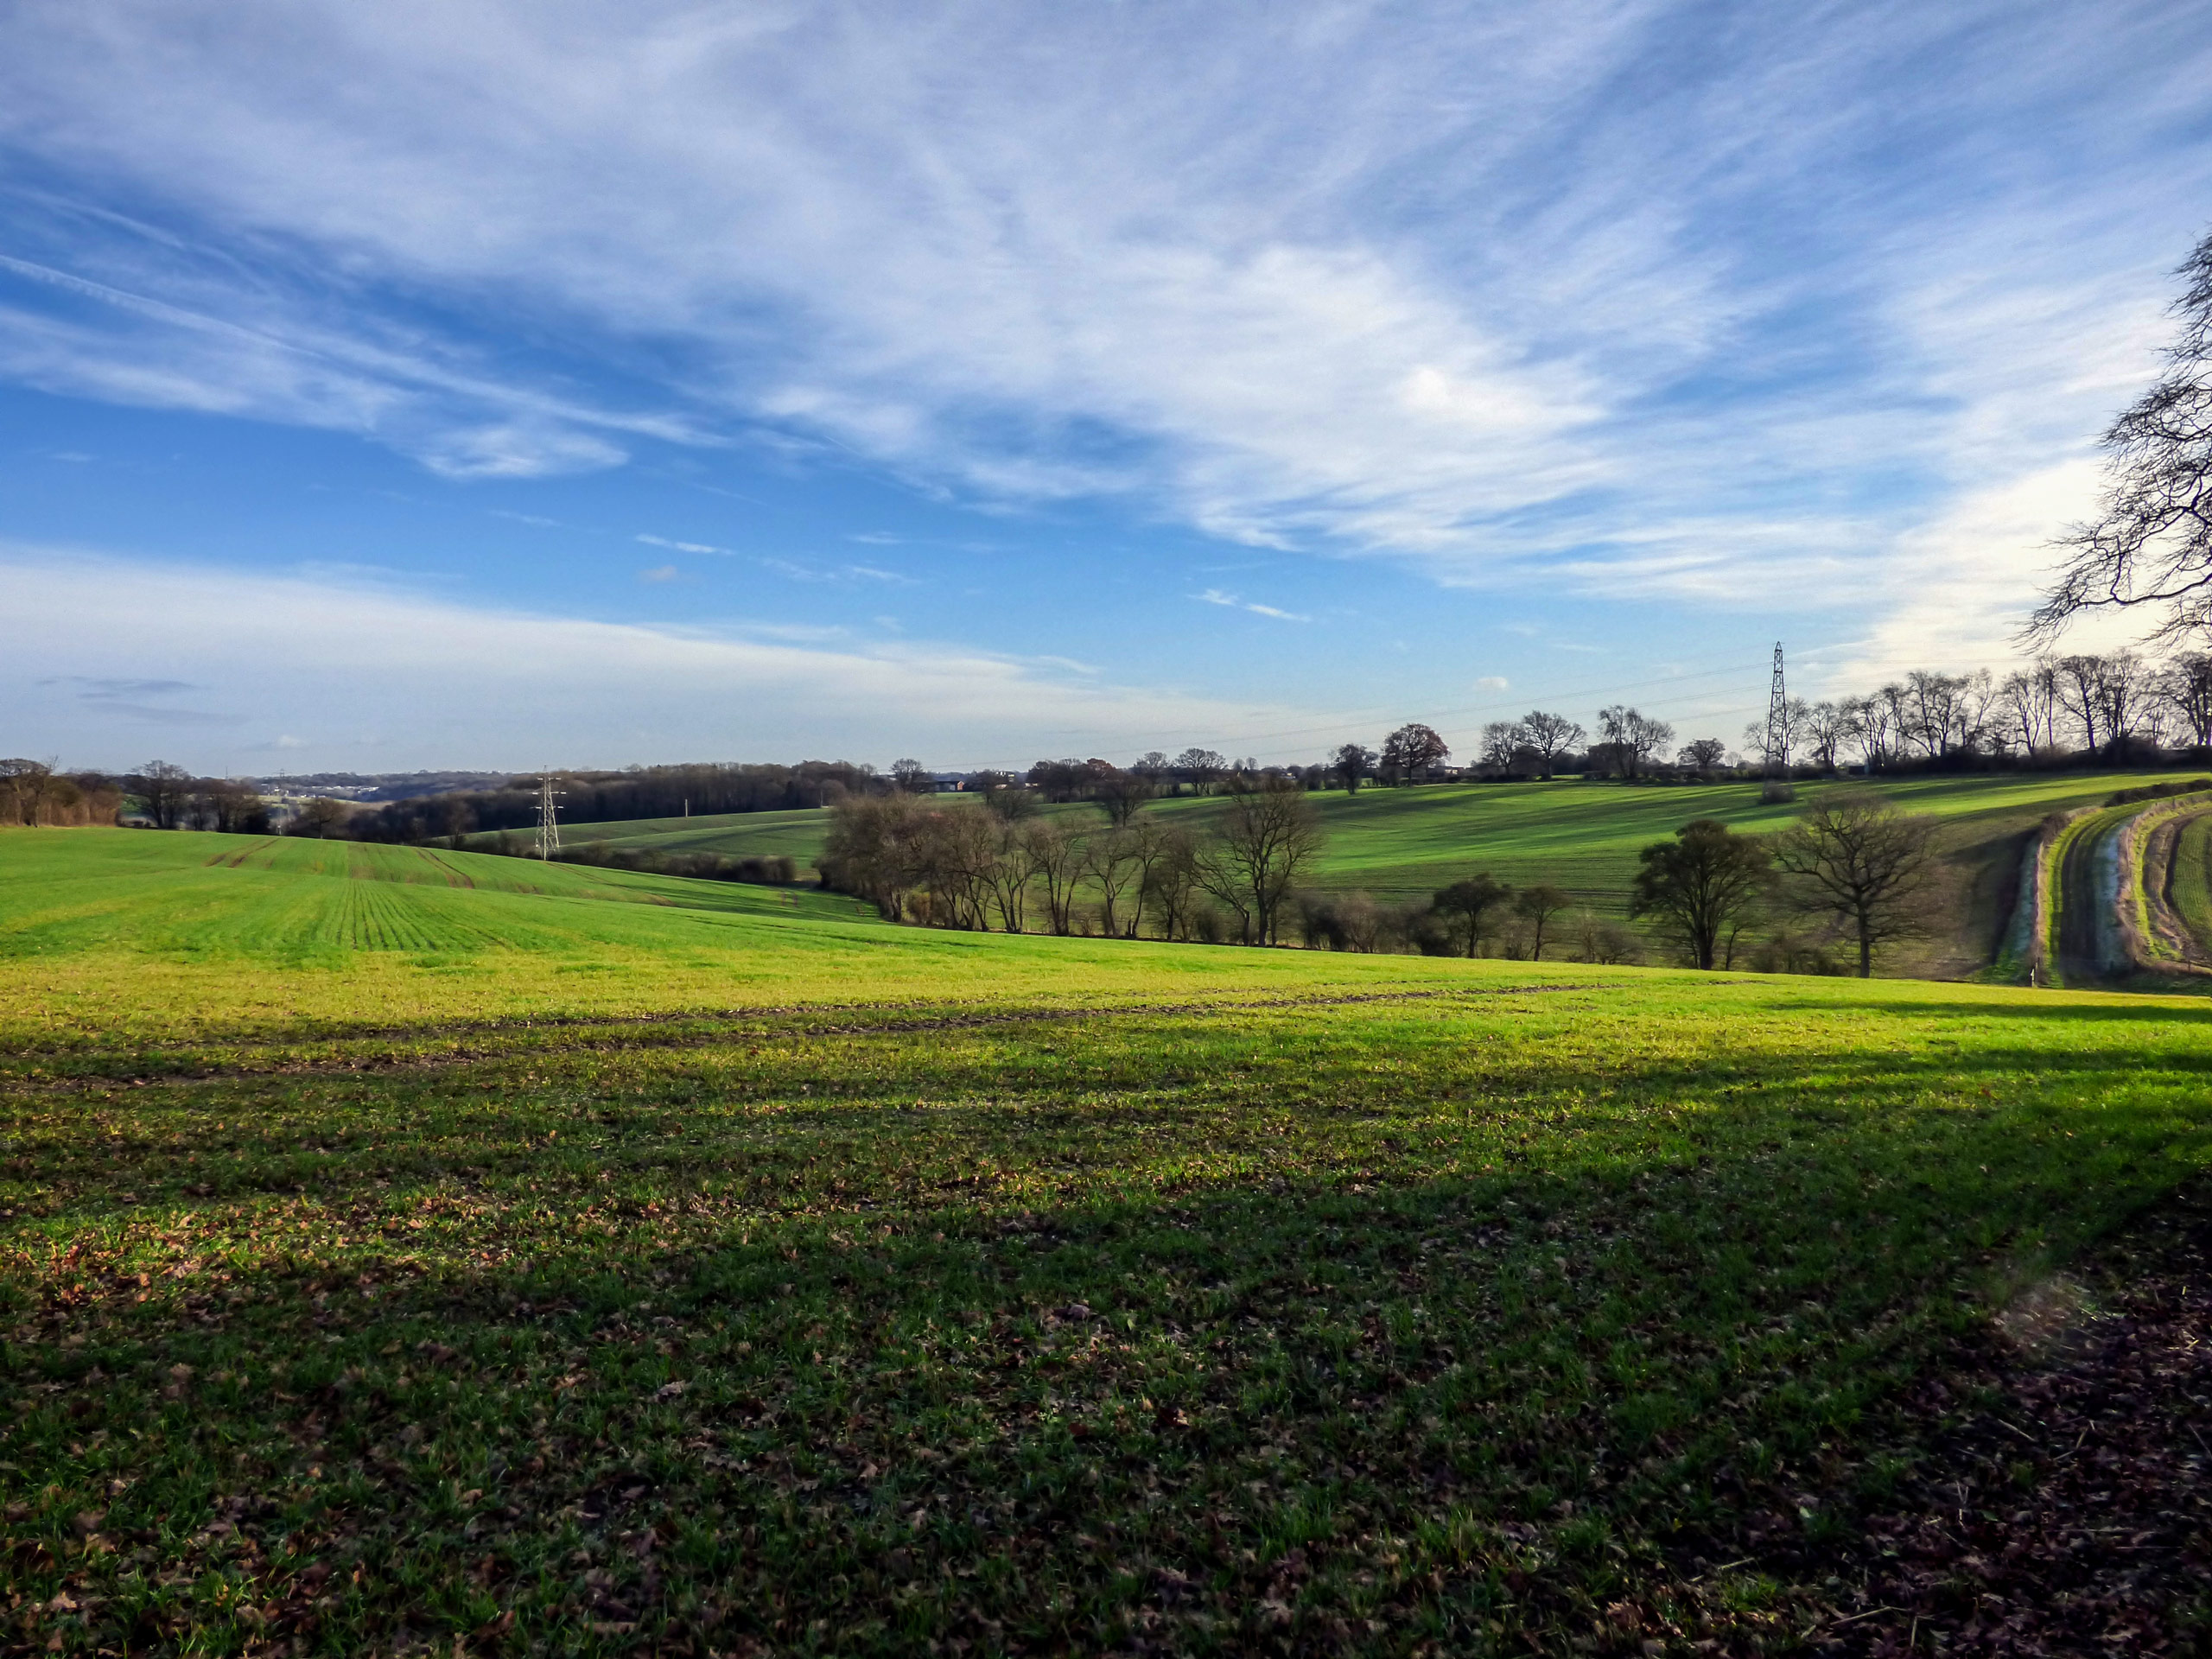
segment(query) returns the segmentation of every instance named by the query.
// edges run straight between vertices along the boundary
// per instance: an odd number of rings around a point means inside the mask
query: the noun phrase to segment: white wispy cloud
[[[801,561],[769,556],[758,561],[764,567],[796,582],[852,585],[863,582],[899,586],[919,586],[915,578],[874,566],[853,563],[827,566],[812,564]]]
[[[696,555],[729,555],[734,550],[714,544],[667,538],[652,534],[639,533],[633,537],[638,543],[667,550]]]
[[[1072,749],[1131,756],[1181,734],[1326,727],[1328,717],[1302,710],[1115,685],[1083,664],[1015,658],[928,640],[840,644],[836,630],[739,620],[723,627],[627,625],[473,607],[399,588],[0,546],[0,574],[14,641],[0,674],[0,696],[77,763],[118,766],[143,761],[147,724],[168,726],[169,759],[219,771],[243,749],[290,740],[301,764],[528,765],[558,732],[568,764],[623,765],[636,760],[924,753],[942,766],[995,763]],[[82,673],[88,654],[133,668],[114,677]],[[95,649],[79,625],[93,613],[102,620]]]
[[[1222,607],[1236,609],[1281,620],[1306,622],[1312,620],[1310,615],[1294,613],[1266,604],[1244,601],[1237,596],[1217,588],[1208,588],[1191,597],[1201,602]]]
[[[795,456],[856,455],[920,486],[1015,501],[1103,493],[1247,545],[1417,560],[1445,579],[1745,604],[1892,605],[1898,561],[1948,556],[1936,526],[1987,492],[2038,488],[2149,367],[2142,334],[2212,194],[2212,153],[2178,137],[2212,83],[2212,18],[2158,0],[2056,0],[2024,30],[2002,0],[1711,15],[1669,0],[1576,0],[1516,8],[1224,5],[1198,16],[1130,8],[707,6],[233,0],[219,31],[151,0],[26,0],[0,26],[0,141],[60,185],[16,201],[22,238],[0,297],[0,374],[72,394],[362,431],[454,477],[521,477],[616,465],[639,443],[771,445]],[[118,181],[160,214],[85,211],[94,184]],[[2033,580],[2018,548],[1996,582],[2018,601]]]

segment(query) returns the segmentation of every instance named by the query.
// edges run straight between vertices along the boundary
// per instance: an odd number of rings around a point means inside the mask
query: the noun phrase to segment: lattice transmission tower
[[[1774,641],[1774,690],[1767,693],[1767,782],[1789,778],[1789,696],[1783,689],[1783,640]]]
[[[559,798],[550,773],[542,773],[539,797],[540,822],[537,833],[537,855],[543,861],[550,861],[550,857],[561,850],[556,804]]]

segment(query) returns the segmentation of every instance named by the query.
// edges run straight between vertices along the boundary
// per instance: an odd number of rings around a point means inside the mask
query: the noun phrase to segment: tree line
[[[118,823],[124,804],[124,789],[118,780],[96,772],[61,773],[47,762],[18,757],[0,760],[0,825],[27,827],[68,827]]]
[[[1283,941],[1294,885],[1319,854],[1323,838],[1316,811],[1299,782],[1280,776],[1255,778],[1238,772],[1224,785],[1222,807],[1201,826],[1167,823],[1139,813],[1123,798],[1102,823],[1042,814],[1038,791],[1004,784],[984,791],[980,807],[938,798],[900,793],[852,797],[832,806],[829,835],[817,864],[826,887],[867,899],[887,918],[974,931],[1076,932],[1268,945]]]
[[[577,824],[822,807],[848,796],[893,787],[872,765],[811,760],[791,765],[725,763],[636,766],[619,772],[563,772],[555,776],[560,821]],[[535,774],[517,777],[499,789],[448,791],[355,810],[349,815],[346,833],[357,839],[415,844],[473,833],[534,829],[537,823],[540,778]]]
[[[1382,905],[1362,894],[1319,894],[1299,889],[1323,849],[1323,830],[1308,792],[1295,779],[1235,778],[1226,786],[1221,808],[1195,825],[1141,814],[1099,819],[1042,812],[1034,792],[1005,785],[986,793],[982,806],[904,793],[850,798],[836,804],[820,868],[825,886],[870,900],[887,918],[955,929],[1274,945],[1295,942],[1307,948],[1543,959],[1548,948],[1590,963],[1642,961],[1643,942],[1620,921],[1577,908],[1572,894],[1547,881],[1516,889],[1484,871],[1450,883],[1423,902]],[[1688,964],[1707,969],[1744,965],[1771,971],[1870,973],[1878,951],[1927,932],[1936,873],[1933,818],[1906,815],[1878,794],[1840,789],[1823,793],[1782,832],[1760,837],[1703,818],[1642,849],[1630,908]]]
[[[1783,710],[1783,758],[1829,773],[1852,760],[1872,772],[1944,767],[1981,762],[2048,763],[2075,760],[2108,765],[2140,764],[2212,751],[2212,653],[2183,650],[2160,658],[2126,650],[2040,657],[1999,677],[1986,670],[1964,675],[1918,670],[1865,695],[1819,702],[1792,699]],[[1745,747],[1764,748],[1766,728],[1754,723],[1744,734]]]

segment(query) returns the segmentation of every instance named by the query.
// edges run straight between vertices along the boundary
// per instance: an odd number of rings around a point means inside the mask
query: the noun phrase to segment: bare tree
[[[1893,685],[1852,700],[1848,705],[1854,719],[1862,757],[1869,770],[1879,770],[1891,764],[1901,743],[1900,721],[1903,687]]]
[[[2160,378],[2102,435],[2107,472],[2098,517],[2073,527],[2058,544],[2066,555],[2051,590],[2030,626],[2037,637],[2051,638],[2069,620],[2090,608],[2154,606],[2164,613],[2158,637],[2171,639],[2212,623],[2212,233],[2206,234],[2177,270],[2187,284],[2173,308],[2181,326]]]
[[[343,827],[353,810],[347,804],[328,797],[316,797],[307,802],[299,810],[289,827],[289,833],[296,836],[312,836],[318,839],[327,838],[331,831]]]
[[[1084,869],[1083,848],[1079,836],[1063,819],[1041,817],[1023,826],[1019,832],[1026,845],[1033,876],[1043,880],[1050,929],[1054,934],[1065,936],[1072,931],[1072,910]]]
[[[1382,753],[1382,767],[1394,782],[1415,780],[1449,757],[1450,748],[1432,728],[1414,721],[1400,727],[1386,737]]]
[[[896,920],[903,915],[908,893],[920,880],[913,849],[924,807],[914,797],[851,795],[830,807],[829,833],[817,862],[827,887],[868,899],[887,919]]]
[[[1614,747],[1621,775],[1627,779],[1641,776],[1648,768],[1652,757],[1671,744],[1675,734],[1672,726],[1662,720],[1644,716],[1632,706],[1614,705],[1599,711],[1600,728],[1605,741]]]
[[[1530,960],[1541,961],[1547,930],[1553,918],[1573,903],[1568,894],[1555,886],[1540,883],[1522,889],[1512,900],[1515,912],[1530,925]]]
[[[2057,671],[2049,661],[2038,659],[2025,669],[2011,673],[1997,687],[1996,704],[1999,718],[2008,736],[2018,736],[2023,753],[2031,756],[2056,747],[2056,724],[2060,704]]]
[[[1110,822],[1116,828],[1125,828],[1156,792],[1154,779],[1143,772],[1132,770],[1113,772],[1097,780],[1093,791],[1094,798],[1107,812]]]
[[[1162,824],[1155,817],[1137,819],[1122,835],[1135,869],[1132,899],[1123,925],[1124,937],[1138,938],[1156,880],[1155,872],[1179,845],[1188,845],[1188,835],[1179,828]]]
[[[1035,868],[1028,842],[1021,829],[1031,815],[1026,813],[1017,817],[1001,817],[994,823],[992,855],[986,878],[990,902],[997,913],[1002,931],[1012,934],[1025,931],[1027,901]]]
[[[1491,918],[1502,912],[1512,891],[1487,871],[1451,884],[1433,894],[1431,910],[1452,927],[1464,946],[1463,954],[1471,958],[1478,957]]]
[[[1773,842],[1775,862],[1794,882],[1796,901],[1803,911],[1829,915],[1857,937],[1859,976],[1870,977],[1874,950],[1882,944],[1920,935],[1925,931],[1924,901],[1936,869],[1932,847],[1933,819],[1904,815],[1883,797],[1868,791],[1839,791],[1824,793]]]
[[[1013,823],[1035,817],[1042,810],[1042,803],[1037,793],[1020,785],[1003,784],[988,788],[982,798],[988,810],[1003,823]]]
[[[1782,706],[1779,732],[1770,733],[1768,719],[1748,723],[1743,733],[1743,747],[1745,753],[1765,757],[1770,735],[1777,737],[1780,744],[1779,764],[1787,771],[1802,740],[1805,726],[1810,716],[1810,705],[1802,698],[1788,698]]]
[[[2129,754],[2134,734],[2144,718],[2146,705],[2155,694],[2154,684],[2141,658],[2133,652],[2123,651],[2103,656],[2096,690],[2107,736],[2107,754],[2113,760],[2124,761]]]
[[[1198,794],[1206,794],[1215,783],[1232,770],[1230,760],[1217,752],[1195,747],[1185,749],[1173,761],[1174,770],[1192,783]]]
[[[1117,825],[1090,839],[1084,849],[1084,869],[1100,892],[1103,929],[1109,937],[1120,937],[1123,931],[1123,899],[1134,887],[1141,894],[1143,869],[1142,850],[1134,830]]]
[[[1716,820],[1700,818],[1677,830],[1674,840],[1650,844],[1641,849],[1632,906],[1633,914],[1655,916],[1679,940],[1697,968],[1713,969],[1723,938],[1730,938],[1757,906],[1766,884],[1770,862],[1766,849],[1757,838],[1738,835]]]
[[[1541,759],[1543,776],[1547,779],[1553,777],[1560,760],[1584,742],[1584,728],[1562,715],[1534,709],[1518,723],[1518,741]]]
[[[2193,652],[2178,654],[2167,664],[2159,683],[2159,690],[2182,721],[2194,747],[2212,747],[2212,654]]]
[[[927,919],[938,925],[974,931],[986,931],[998,859],[999,827],[988,817],[963,809],[948,810],[930,807],[914,816],[913,868],[929,901]]]
[[[181,766],[157,760],[148,764],[128,780],[130,792],[137,797],[145,813],[156,829],[176,830],[186,807],[193,779],[192,774]]]
[[[2086,749],[2093,758],[2101,751],[2100,734],[2103,728],[2103,658],[2091,654],[2075,654],[2056,660],[2052,665],[2060,707],[2071,716],[2082,734]]]
[[[1951,675],[1935,671],[1917,670],[1910,672],[1897,698],[1903,736],[1917,745],[1928,759],[1940,761],[1956,754],[1973,752],[1983,741],[1993,691],[1986,670],[1970,675]]]
[[[1157,841],[1143,876],[1139,901],[1143,912],[1150,914],[1160,938],[1177,939],[1188,938],[1199,891],[1199,862],[1197,844],[1187,829],[1179,825],[1166,828],[1141,822],[1137,833],[1157,832]]]
[[[931,782],[930,774],[918,760],[908,757],[894,760],[889,773],[893,786],[904,792],[913,794],[924,792]]]
[[[15,815],[25,827],[35,827],[40,823],[41,811],[55,782],[51,765],[24,758],[0,760],[0,791],[11,798]]]
[[[1856,735],[1856,722],[1849,704],[1821,700],[1806,705],[1802,727],[1802,739],[1809,758],[1824,773],[1833,774],[1838,770],[1840,750]]]
[[[1675,763],[1688,770],[1702,773],[1713,772],[1721,766],[1726,752],[1725,742],[1714,737],[1693,741],[1678,752]]]
[[[1350,742],[1339,747],[1332,758],[1332,768],[1348,795],[1356,795],[1362,782],[1374,772],[1377,759],[1374,752],[1356,742]]]
[[[1599,917],[1594,912],[1584,911],[1573,920],[1577,960],[1586,963],[1612,965],[1639,963],[1643,958],[1643,948],[1633,930],[1614,918]]]
[[[1303,791],[1287,780],[1271,779],[1255,785],[1240,779],[1233,786],[1229,804],[1215,824],[1213,844],[1204,852],[1198,867],[1200,884],[1243,917],[1247,939],[1262,946],[1275,943],[1285,902],[1299,874],[1319,855],[1324,840],[1316,810]]]
[[[1517,754],[1525,747],[1523,728],[1518,722],[1501,721],[1486,723],[1482,728],[1479,751],[1480,763],[1486,770],[1510,773],[1515,766]]]

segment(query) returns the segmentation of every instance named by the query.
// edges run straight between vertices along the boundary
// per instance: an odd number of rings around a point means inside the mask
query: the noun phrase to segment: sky
[[[1198,747],[1287,762],[1419,719],[1471,754],[1485,721],[1625,702],[1731,744],[1764,707],[1776,640],[1802,695],[1860,690],[1911,668],[2002,665],[2052,561],[2050,540],[2095,500],[2098,432],[2157,372],[2178,263],[2212,223],[2212,10],[2191,0],[1773,4],[1578,0],[1523,3],[663,3],[16,0],[0,30],[0,752],[118,769],[158,758],[233,774],[838,758],[955,768]]]

